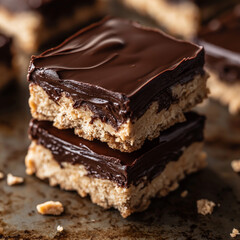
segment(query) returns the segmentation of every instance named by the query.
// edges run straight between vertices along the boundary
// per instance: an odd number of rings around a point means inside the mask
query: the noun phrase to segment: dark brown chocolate
[[[215,71],[219,75],[221,80],[230,83],[235,83],[236,81],[240,81],[240,4],[232,10],[211,21],[208,25],[202,28],[199,34],[198,39],[198,43],[204,46],[206,53],[206,63],[209,68]]]
[[[3,64],[8,66],[9,67],[10,67],[12,63],[12,59],[11,46],[12,42],[11,38],[7,37],[4,35],[0,33],[0,62],[4,63]]]
[[[33,56],[29,68],[28,80],[40,86],[46,91],[50,98],[57,102],[63,92],[73,99],[75,108],[82,106],[86,106],[94,113],[93,120],[97,118],[112,125],[113,127],[117,128],[129,118],[133,121],[144,113],[153,101],[159,101],[159,110],[169,107],[176,99],[173,98],[170,88],[175,84],[183,84],[192,80],[196,74],[204,74],[203,68],[204,62],[204,52],[203,48],[184,41],[177,40],[166,35],[160,31],[142,27],[137,23],[126,20],[105,18],[105,19],[80,31],[55,48],[50,49],[39,56]]]
[[[150,181],[162,172],[169,161],[177,161],[182,154],[184,148],[192,144],[203,140],[204,117],[192,112],[186,114],[187,121],[183,123],[179,123],[169,129],[164,131],[160,136],[152,141],[146,141],[141,149],[132,153],[125,153],[109,148],[106,143],[98,141],[88,141],[76,136],[72,130],[60,130],[52,126],[52,123],[45,121],[32,120],[30,124],[30,138],[51,151],[56,161],[60,164],[67,162],[74,164],[80,164],[84,165],[89,175],[97,178],[106,179],[116,182],[120,186],[127,187],[131,184],[138,184],[141,179],[146,176],[148,181]]]

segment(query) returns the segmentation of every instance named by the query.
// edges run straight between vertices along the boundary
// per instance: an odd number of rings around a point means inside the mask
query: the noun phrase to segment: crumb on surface
[[[181,193],[181,197],[184,198],[188,195],[188,191],[186,190]]]
[[[212,214],[213,210],[216,205],[215,203],[206,199],[201,199],[197,201],[197,205],[198,213],[203,215]]]
[[[46,202],[45,202],[41,204],[37,205],[37,208],[36,206],[38,213],[39,213],[43,215],[61,215],[64,210],[62,203],[58,201],[48,201]]]
[[[0,171],[0,179],[1,181],[4,177],[4,173]]]
[[[239,230],[235,228],[234,227],[231,234],[230,232],[230,236],[233,238],[234,238],[238,235],[240,235]]]
[[[15,176],[13,176],[10,172],[7,176],[7,183],[10,187],[11,186],[23,183],[24,182],[24,178]]]
[[[63,228],[61,225],[58,225],[57,228],[57,232],[63,232],[64,229]]]
[[[240,160],[234,160],[231,162],[231,166],[233,170],[233,171],[238,172],[240,172]]]

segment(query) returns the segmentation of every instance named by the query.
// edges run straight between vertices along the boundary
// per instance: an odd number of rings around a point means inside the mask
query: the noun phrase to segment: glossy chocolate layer
[[[157,138],[152,141],[146,141],[141,149],[132,153],[125,153],[109,148],[106,144],[99,141],[88,141],[78,137],[74,134],[72,130],[60,130],[53,127],[51,123],[46,121],[42,121],[32,120],[30,124],[30,130],[29,132],[32,140],[36,140],[38,144],[43,146],[51,151],[56,161],[60,164],[64,162],[68,162],[74,164],[80,164],[84,165],[89,175],[97,178],[106,179],[116,182],[120,186],[127,187],[131,184],[138,184],[142,177],[146,176],[149,181],[161,173],[169,161],[177,161],[181,155],[184,148],[195,142],[202,141],[203,139],[203,135],[204,117],[200,116],[195,113],[186,113],[187,122],[177,124],[164,132]]]
[[[225,81],[229,83],[233,83],[240,80],[240,4],[231,11],[211,21],[207,26],[202,28],[199,34],[198,40],[199,44],[203,45],[206,51],[206,64],[218,74],[219,74],[221,80]]]
[[[116,128],[129,118],[133,119],[141,116],[153,101],[159,101],[159,110],[169,107],[173,101],[177,101],[172,96],[170,88],[175,84],[181,83],[182,84],[192,80],[196,74],[203,74],[204,54],[203,48],[184,41],[179,41],[168,36],[159,31],[143,27],[136,23],[125,20],[107,18],[82,30],[57,47],[49,50],[38,56],[32,57],[29,69],[28,81],[39,85],[47,92],[51,99],[57,102],[63,92],[73,99],[75,108],[86,105],[94,114],[93,120],[97,118],[109,123]]]
[[[0,33],[0,62],[1,62],[9,66],[10,68],[12,60],[11,46],[12,42],[11,38],[7,37],[4,35]]]

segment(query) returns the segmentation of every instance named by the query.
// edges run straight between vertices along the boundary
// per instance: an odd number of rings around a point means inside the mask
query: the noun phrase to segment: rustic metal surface
[[[191,176],[182,182],[180,188],[163,199],[154,199],[149,209],[142,213],[135,214],[126,219],[122,218],[116,210],[105,210],[91,203],[88,198],[82,199],[76,193],[62,191],[58,188],[52,188],[45,182],[39,180],[35,177],[25,176],[24,160],[29,142],[27,138],[27,128],[30,117],[28,110],[26,97],[27,91],[20,94],[20,103],[9,110],[7,103],[5,110],[1,109],[0,118],[0,168],[5,174],[11,173],[25,178],[25,184],[18,186],[8,186],[5,179],[0,181],[0,228],[4,228],[0,239],[7,239],[180,239],[204,239],[213,240],[230,239],[229,234],[233,227],[240,228],[240,177],[232,171],[230,164],[231,160],[240,157],[240,150],[237,146],[232,147],[221,145],[208,145],[206,149],[209,155],[208,160],[210,165],[204,170]],[[36,211],[36,205],[47,200],[59,200],[65,205],[65,213],[61,216],[55,217],[39,215]],[[212,215],[204,216],[197,214],[196,201],[201,198],[206,198],[220,204],[220,207],[216,207]],[[188,190],[189,194],[185,199],[179,196],[183,190]],[[58,234],[56,230],[58,225],[62,225],[64,230],[63,234]]]
[[[61,191],[58,187],[53,188],[49,187],[47,182],[41,181],[33,176],[25,176],[24,160],[29,142],[27,135],[28,123],[30,119],[27,103],[28,93],[26,87],[20,90],[18,96],[14,91],[6,97],[4,107],[0,107],[0,171],[24,177],[26,182],[22,185],[9,187],[6,183],[6,178],[0,181],[0,239],[102,239],[159,239],[182,240],[187,239],[225,240],[230,239],[229,235],[233,227],[240,228],[240,176],[233,172],[230,165],[231,161],[240,157],[240,149],[238,145],[232,146],[224,144],[209,143],[206,147],[209,165],[205,170],[190,176],[180,184],[180,188],[163,199],[154,199],[148,210],[142,213],[135,214],[124,220],[116,210],[105,210],[91,203],[88,198],[82,199],[76,193]],[[56,217],[39,215],[36,211],[36,205],[48,200],[60,200],[65,207],[64,215]],[[197,214],[196,201],[202,198],[206,198],[220,204],[214,211],[212,215],[204,216]],[[181,198],[180,193],[187,189],[189,193],[186,198]],[[63,226],[64,232],[60,234],[56,231],[58,224]],[[130,15],[135,19],[141,20],[136,16]]]

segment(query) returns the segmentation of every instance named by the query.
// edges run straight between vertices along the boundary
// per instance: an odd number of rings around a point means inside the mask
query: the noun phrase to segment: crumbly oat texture
[[[61,188],[67,190],[76,190],[81,197],[84,197],[90,195],[92,202],[97,204],[105,208],[109,208],[113,207],[119,210],[122,216],[125,218],[134,212],[144,211],[149,205],[152,198],[156,196],[161,197],[166,196],[169,192],[174,190],[178,187],[179,181],[183,179],[188,174],[198,171],[206,166],[206,154],[202,150],[202,143],[195,143],[186,148],[179,160],[168,163],[166,167],[162,173],[150,182],[147,182],[144,178],[138,186],[132,185],[128,188],[119,187],[116,183],[109,180],[95,178],[88,175],[84,165],[74,165],[67,163],[63,163],[63,168],[55,161],[52,153],[41,145],[37,145],[35,141],[33,141],[29,148],[25,161],[26,167],[26,172],[29,174],[34,174],[41,179],[48,179],[51,186],[60,185]]]
[[[111,148],[119,150],[123,152],[131,152],[140,149],[146,139],[152,140],[160,135],[160,132],[173,125],[178,122],[183,122],[185,119],[183,112],[187,111],[202,101],[208,94],[208,90],[206,87],[207,74],[203,76],[197,75],[194,80],[183,85],[179,84],[172,87],[172,93],[175,99],[178,99],[178,102],[173,104],[167,109],[158,112],[158,102],[153,102],[152,104],[144,114],[144,115],[133,123],[129,119],[120,126],[119,130],[114,129],[110,124],[104,123],[100,120],[96,120],[92,123],[92,119],[93,113],[84,107],[81,107],[77,109],[73,108],[74,102],[64,94],[62,96],[58,102],[58,104],[51,100],[45,91],[39,86],[33,83],[29,85],[30,93],[29,103],[33,117],[39,120],[46,120],[54,122],[54,126],[60,129],[74,128],[76,134],[88,140],[98,139],[103,142],[106,142]]]
[[[38,213],[39,213],[43,215],[61,215],[63,213],[64,209],[62,203],[58,201],[49,201],[45,202],[41,204],[37,205],[37,208],[36,206]]]
[[[235,172],[239,173],[237,172],[240,172],[240,160],[233,160],[231,163],[232,168]]]
[[[179,35],[188,38],[194,37],[197,32],[200,21],[200,13],[196,5],[192,1],[181,2],[181,4],[173,4],[166,0],[121,0],[126,6],[131,8],[139,12],[140,14],[149,16],[157,22],[161,26],[167,29],[171,33],[175,35]]]
[[[187,197],[188,193],[188,191],[186,190],[181,193],[181,197],[183,198]]]
[[[24,182],[24,178],[20,177],[14,176],[10,173],[7,175],[7,184],[10,186],[21,184]]]
[[[60,225],[58,225],[57,228],[57,232],[61,233],[62,231],[63,233],[64,228]]]
[[[0,171],[0,180],[1,180],[5,177],[4,173]]]
[[[230,232],[230,236],[233,238],[234,238],[238,235],[240,235],[239,230],[235,228],[234,227],[231,234]]]
[[[18,47],[25,52],[30,54],[36,52],[42,44],[46,43],[50,39],[62,33],[69,31],[69,29],[73,29],[78,27],[80,25],[90,21],[90,19],[95,18],[101,14],[102,14],[103,2],[99,2],[93,6],[85,6],[75,9],[75,12],[71,16],[60,18],[57,24],[54,24],[54,27],[49,27],[51,26],[45,24],[44,17],[37,12],[33,11],[21,12],[17,13],[10,12],[4,8],[5,7],[0,6],[0,27],[3,31],[9,35],[14,36],[17,41]]]
[[[240,97],[239,93],[240,91],[240,87],[239,80],[235,83],[228,84],[228,83],[221,80],[219,76],[216,72],[209,69],[210,77],[208,81],[208,85],[212,94],[209,96],[217,100],[223,104],[223,105],[227,105],[230,113],[234,115],[236,114],[240,114]]]
[[[216,205],[215,203],[206,199],[201,199],[197,201],[197,205],[198,213],[203,215],[212,214],[213,210]]]

